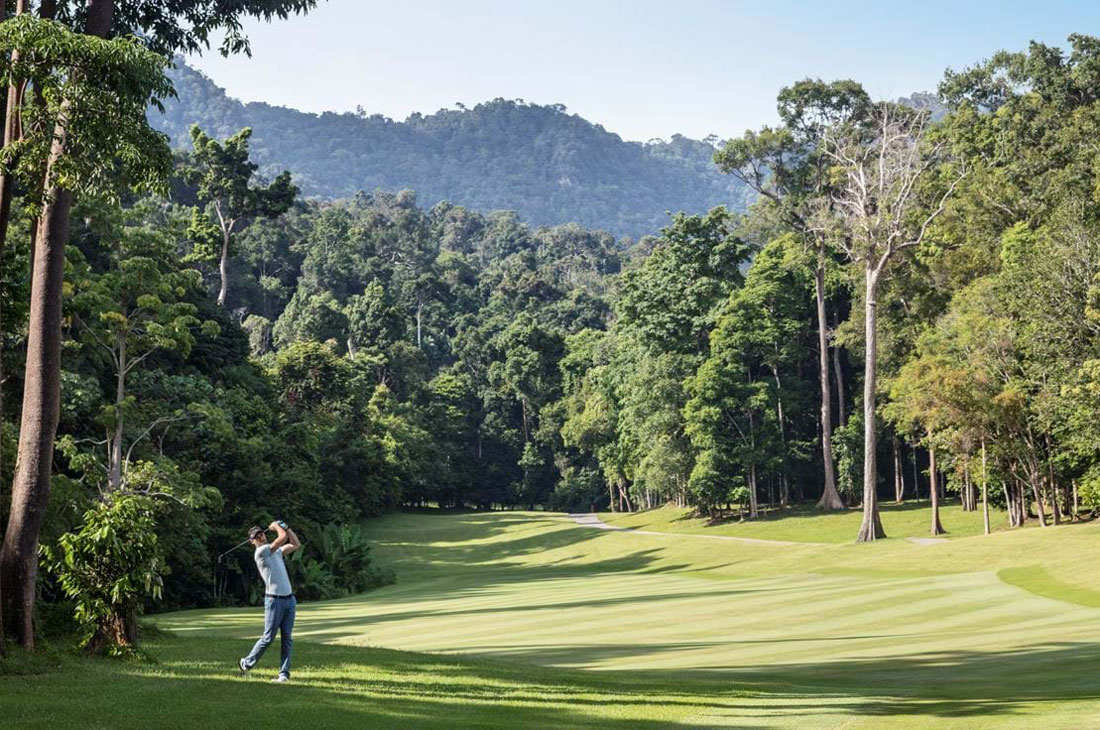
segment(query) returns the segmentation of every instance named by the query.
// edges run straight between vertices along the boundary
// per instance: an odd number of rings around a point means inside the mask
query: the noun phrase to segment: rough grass
[[[863,511],[859,508],[833,512],[815,510],[812,505],[800,505],[795,507],[763,512],[759,520],[741,521],[735,517],[720,522],[694,516],[693,510],[668,507],[632,513],[600,513],[600,519],[615,526],[664,532],[718,535],[784,541],[839,544],[853,542],[861,523]],[[911,501],[899,505],[887,503],[881,505],[881,517],[888,538],[931,538],[931,513],[928,501]],[[938,537],[951,539],[983,534],[983,519],[981,511],[965,512],[956,503],[940,507],[941,524],[947,532]],[[990,508],[991,529],[996,532],[1006,529],[1006,512]]]
[[[262,681],[274,675],[274,657],[268,657],[250,681],[234,678],[231,663],[248,648],[260,625],[257,609],[184,612],[152,618],[175,638],[157,638],[149,647],[159,663],[146,665],[61,658],[57,667],[38,675],[0,678],[0,711],[18,727],[229,727],[269,719],[308,727],[481,728],[612,728],[705,727],[814,729],[1094,727],[1100,717],[1100,684],[1094,674],[1100,651],[1100,612],[1086,600],[1100,589],[1093,553],[1100,542],[1100,524],[1024,530],[923,545],[893,539],[871,545],[792,545],[711,540],[684,534],[641,534],[579,527],[563,516],[540,513],[395,515],[370,523],[381,558],[396,566],[400,583],[360,597],[300,606],[294,683],[281,688]]]

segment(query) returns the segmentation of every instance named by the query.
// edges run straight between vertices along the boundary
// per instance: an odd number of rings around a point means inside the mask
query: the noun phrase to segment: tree
[[[124,469],[128,466],[134,448],[157,424],[149,424],[124,452],[126,416],[133,405],[127,390],[127,377],[152,355],[171,351],[186,359],[194,343],[194,333],[201,328],[209,336],[217,335],[218,325],[212,321],[201,322],[196,316],[197,308],[187,300],[199,283],[199,273],[192,269],[180,269],[176,255],[176,240],[160,231],[124,220],[108,222],[104,243],[108,248],[109,268],[101,274],[81,277],[72,305],[78,314],[81,332],[89,345],[108,356],[115,383],[115,399],[107,415],[108,432],[106,436],[108,491],[121,489]]]
[[[163,72],[166,60],[126,40],[102,41],[109,33],[114,6],[110,0],[89,0],[84,35],[23,16],[0,24],[0,31],[11,48],[21,47],[26,54],[37,48],[47,52],[57,75],[51,79],[56,93],[45,94],[52,132],[45,160],[45,183],[36,235],[17,469],[12,490],[12,508],[0,558],[8,620],[16,623],[21,644],[32,649],[38,536],[42,512],[48,500],[53,449],[58,417],[60,385],[61,317],[66,239],[73,192],[110,196],[118,176],[138,184],[154,184],[166,177],[170,156],[162,138],[147,128],[144,111],[150,98],[163,98],[169,91]]]
[[[863,519],[856,542],[869,542],[884,536],[877,503],[877,432],[876,409],[877,385],[877,293],[886,268],[897,253],[923,244],[930,226],[942,212],[959,179],[956,175],[934,195],[930,213],[920,209],[922,184],[926,185],[943,159],[946,150],[942,142],[930,145],[925,141],[927,113],[880,103],[871,111],[868,124],[833,125],[825,132],[825,154],[842,180],[834,197],[835,209],[828,210],[823,226],[827,229],[838,223],[836,241],[852,263],[862,264],[864,272],[864,458]]]
[[[119,653],[133,650],[137,642],[136,615],[145,597],[160,598],[163,582],[163,561],[156,532],[153,504],[149,498],[120,494],[86,512],[81,529],[62,536],[56,549],[47,549],[45,557],[58,577],[61,588],[76,605],[76,618],[83,632],[79,643],[90,653]]]
[[[219,305],[225,306],[229,283],[229,262],[232,238],[239,225],[246,225],[255,217],[276,218],[290,209],[298,190],[291,182],[290,173],[286,170],[267,186],[257,186],[252,183],[258,166],[250,160],[249,145],[252,129],[246,128],[221,143],[207,135],[196,124],[191,130],[193,153],[185,174],[186,179],[197,186],[198,199],[214,214],[214,221],[207,212],[199,215],[193,225],[197,258],[217,260],[220,279],[220,286],[217,301]],[[212,227],[220,234],[216,248],[210,245]]]
[[[946,430],[953,425],[950,418],[948,396],[944,391],[956,375],[945,360],[932,352],[925,352],[921,357],[908,361],[891,384],[888,403],[883,410],[885,417],[896,424],[899,432],[911,434],[916,442],[923,441],[930,453],[929,476],[931,511],[931,535],[937,536],[945,532],[940,521],[938,476],[936,454],[936,449]],[[930,349],[935,346],[930,342],[925,347]]]
[[[841,124],[858,124],[870,107],[870,99],[860,85],[850,79],[828,83],[806,79],[781,90],[778,96],[778,109],[784,126],[746,133],[743,137],[727,141],[715,154],[715,161],[723,171],[734,175],[762,197],[761,205],[773,209],[784,226],[803,239],[815,252],[814,283],[818,331],[821,436],[825,486],[817,507],[824,509],[844,509],[844,504],[837,490],[832,442],[832,400],[829,371],[829,327],[826,310],[826,268],[829,257],[825,232],[813,224],[814,211],[828,205],[832,182],[828,174],[828,159],[824,152],[824,136],[829,127]]]
[[[691,476],[692,491],[697,495],[724,496],[725,490],[715,491],[715,484],[738,482],[746,485],[750,518],[757,518],[759,486],[766,471],[773,473],[780,485],[780,503],[789,501],[788,467],[794,452],[784,407],[791,407],[802,354],[806,349],[804,324],[810,316],[803,308],[805,285],[796,256],[793,261],[786,254],[798,251],[790,237],[782,237],[764,247],[758,254],[741,288],[733,292],[711,337],[709,354],[690,382],[692,397],[684,409],[686,429],[700,455]]]

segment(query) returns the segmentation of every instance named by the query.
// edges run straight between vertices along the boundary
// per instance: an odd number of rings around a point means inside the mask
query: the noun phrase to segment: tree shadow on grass
[[[408,728],[448,727],[437,714],[448,713],[449,727],[532,728],[600,727],[614,729],[668,727],[699,713],[725,718],[724,727],[752,728],[757,720],[824,715],[833,717],[986,718],[1015,715],[1061,702],[1100,702],[1100,689],[1092,674],[1100,656],[1100,643],[1067,642],[1040,644],[997,652],[947,651],[915,655],[756,667],[730,666],[674,671],[642,670],[580,671],[530,665],[530,659],[551,659],[543,650],[516,652],[507,660],[484,661],[460,657],[310,645],[301,652],[303,665],[313,664],[305,680],[319,689],[352,697],[375,697],[370,713],[409,719]],[[669,648],[620,645],[600,648],[624,658],[632,652],[649,654]],[[632,719],[605,717],[599,710],[611,703],[639,716]],[[200,675],[225,665],[207,656],[190,671]],[[228,662],[239,648],[238,644],[217,649]],[[377,676],[356,676],[354,667],[369,666]],[[708,642],[697,642],[695,648],[708,649]]]
[[[926,654],[765,666],[717,666],[704,669],[584,671],[538,666],[529,662],[560,660],[562,655],[538,648],[512,653],[512,659],[488,660],[298,642],[293,683],[283,688],[269,685],[277,659],[268,655],[249,681],[235,678],[232,667],[244,648],[239,640],[155,638],[146,648],[160,660],[152,665],[67,658],[60,669],[35,677],[0,677],[0,699],[6,726],[32,730],[77,724],[83,728],[237,728],[261,718],[308,729],[356,727],[435,730],[458,728],[508,728],[646,730],[707,724],[752,730],[764,727],[829,727],[853,718],[905,718],[924,728],[962,718],[968,728],[995,726],[994,718],[1026,714],[1058,721],[1057,704],[1092,703],[1086,709],[1100,706],[1100,690],[1092,672],[1100,658],[1100,644],[1085,642],[1045,643],[997,652],[946,651]],[[669,646],[615,645],[602,648],[620,658],[649,655]],[[707,649],[711,642],[697,642],[677,649]]]
[[[676,726],[695,713],[721,709],[723,692],[719,683],[701,680],[716,692],[685,695],[650,683],[641,690],[607,675],[549,669],[516,664],[303,643],[296,649],[297,669],[290,685],[273,686],[265,680],[273,675],[276,660],[269,656],[248,680],[235,677],[232,668],[242,646],[238,641],[158,639],[147,647],[160,658],[155,666],[75,658],[55,673],[35,678],[35,683],[17,684],[15,678],[0,678],[0,704],[5,707],[5,726],[31,730],[77,724],[81,727],[126,730],[141,728],[236,728],[257,723],[317,729],[338,728],[389,728],[405,730],[440,730],[458,728],[566,730],[570,728],[605,728],[609,730],[652,730]],[[756,724],[726,725],[755,730]]]
[[[1100,709],[1100,685],[1094,670],[1100,660],[1100,642],[1051,642],[992,652],[950,650],[910,655],[759,666],[719,666],[702,669],[582,671],[583,675],[599,675],[590,682],[614,687],[618,691],[649,696],[666,692],[659,704],[705,704],[713,711],[729,710],[741,722],[753,717],[777,718],[820,714],[864,717],[991,718],[1037,711],[1051,721],[1058,715],[1048,715],[1051,705],[1066,703],[1093,703],[1093,709]],[[509,650],[508,661],[545,664],[637,658],[647,660],[663,652],[711,648],[728,642],[688,642],[670,645],[616,644],[592,646],[541,647]],[[469,677],[469,666],[439,665],[433,672],[461,671]],[[489,652],[501,648],[479,647]],[[978,721],[972,727],[986,727]],[[845,637],[854,639],[883,637]]]

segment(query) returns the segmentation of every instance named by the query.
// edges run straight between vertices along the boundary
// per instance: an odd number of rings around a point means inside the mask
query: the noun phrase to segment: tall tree
[[[214,221],[209,218],[209,213],[196,224],[196,253],[205,258],[210,258],[218,262],[220,285],[217,301],[219,305],[225,306],[229,283],[229,263],[233,234],[255,217],[275,218],[286,212],[293,203],[298,190],[291,182],[289,171],[285,171],[266,187],[253,184],[257,165],[250,160],[249,145],[252,129],[245,128],[221,143],[207,135],[196,124],[191,130],[193,153],[184,176],[198,187],[198,198],[213,213]],[[215,227],[220,239],[215,247],[209,246],[211,235],[204,233]]]
[[[957,175],[936,191],[928,211],[922,208],[921,185],[927,185],[946,154],[943,142],[929,145],[926,139],[927,113],[880,102],[871,111],[869,124],[832,125],[825,133],[825,153],[843,181],[834,195],[835,206],[826,213],[825,228],[838,223],[835,239],[851,262],[862,265],[864,282],[864,427],[863,518],[856,542],[872,541],[885,536],[879,514],[877,495],[877,296],[880,284],[889,264],[899,252],[918,246],[926,240],[931,224],[940,216],[959,179]]]
[[[118,172],[134,183],[152,184],[166,177],[171,158],[163,138],[149,130],[144,117],[150,98],[163,98],[170,90],[163,74],[166,60],[125,40],[104,41],[110,30],[114,6],[109,0],[91,0],[87,7],[84,34],[77,34],[25,17],[3,23],[22,23],[15,28],[26,32],[19,42],[34,45],[43,53],[52,54],[49,65],[57,70],[50,81],[56,93],[45,94],[51,105],[46,110],[54,121],[45,164],[46,176],[35,238],[22,415],[16,471],[12,489],[12,507],[0,558],[5,600],[22,644],[32,649],[38,534],[50,487],[50,476],[59,405],[62,301],[65,253],[73,191],[109,196]]]
[[[832,441],[832,398],[829,373],[829,328],[826,309],[826,265],[829,257],[827,235],[813,223],[813,212],[827,204],[831,193],[827,159],[823,152],[823,135],[830,125],[859,122],[871,104],[861,85],[849,80],[826,82],[808,79],[781,90],[778,97],[778,109],[783,127],[763,129],[726,142],[714,157],[720,169],[737,177],[762,197],[765,205],[776,209],[784,227],[797,233],[815,251],[814,288],[818,330],[820,409],[824,487],[818,506],[824,509],[844,509],[844,504],[837,490]]]
[[[152,429],[151,425],[125,449],[127,417],[133,406],[127,387],[129,375],[152,355],[172,351],[185,358],[193,346],[195,331],[204,327],[209,335],[216,335],[217,323],[199,321],[195,305],[185,300],[199,286],[199,273],[193,269],[181,269],[176,254],[176,241],[162,230],[140,225],[141,206],[127,213],[132,219],[110,220],[103,238],[108,265],[104,273],[83,275],[74,288],[73,309],[85,342],[98,354],[107,354],[115,385],[113,405],[106,412],[107,491],[119,491],[134,447]]]
[[[162,72],[173,52],[205,48],[211,31],[225,30],[224,54],[249,50],[239,22],[242,15],[270,19],[313,8],[316,0],[193,0],[169,4],[150,0],[46,0],[39,11],[44,15],[55,12],[60,22],[83,31],[64,36],[59,25],[18,25],[27,15],[0,24],[7,45],[5,59],[17,45],[23,54],[35,47],[48,71],[36,82],[53,84],[51,93],[35,93],[38,126],[47,142],[27,146],[32,154],[19,155],[40,170],[42,184],[30,188],[39,200],[32,250],[32,284],[21,426],[11,511],[0,556],[0,571],[7,622],[16,624],[20,642],[32,649],[38,533],[49,494],[51,465],[59,408],[61,320],[65,250],[73,193],[99,194],[112,188],[116,175],[134,182],[154,183],[164,179],[171,159],[163,139],[146,126],[146,107],[172,91]],[[113,30],[140,35],[148,51],[128,39],[105,43]]]

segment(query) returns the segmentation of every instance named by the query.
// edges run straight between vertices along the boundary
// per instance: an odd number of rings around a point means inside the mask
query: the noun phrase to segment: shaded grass
[[[600,672],[555,669],[517,661],[487,661],[388,650],[304,643],[298,650],[300,668],[289,685],[270,685],[271,670],[257,670],[244,679],[231,669],[241,643],[209,637],[201,639],[154,639],[148,646],[157,663],[120,662],[61,656],[48,672],[0,678],[0,705],[7,727],[32,730],[70,726],[106,730],[157,728],[229,728],[268,723],[309,728],[488,728],[651,730],[670,727],[787,728],[1030,728],[1041,722],[1044,728],[1086,727],[1085,719],[1096,712],[1097,691],[1089,670],[1100,657],[1100,645],[1068,643],[1035,645],[1019,651],[995,653],[951,651],[909,657],[891,656],[828,663],[800,663],[774,667],[732,666],[713,670]],[[1038,673],[1039,681],[1015,682],[1022,672]],[[7,665],[21,662],[17,654]]]

